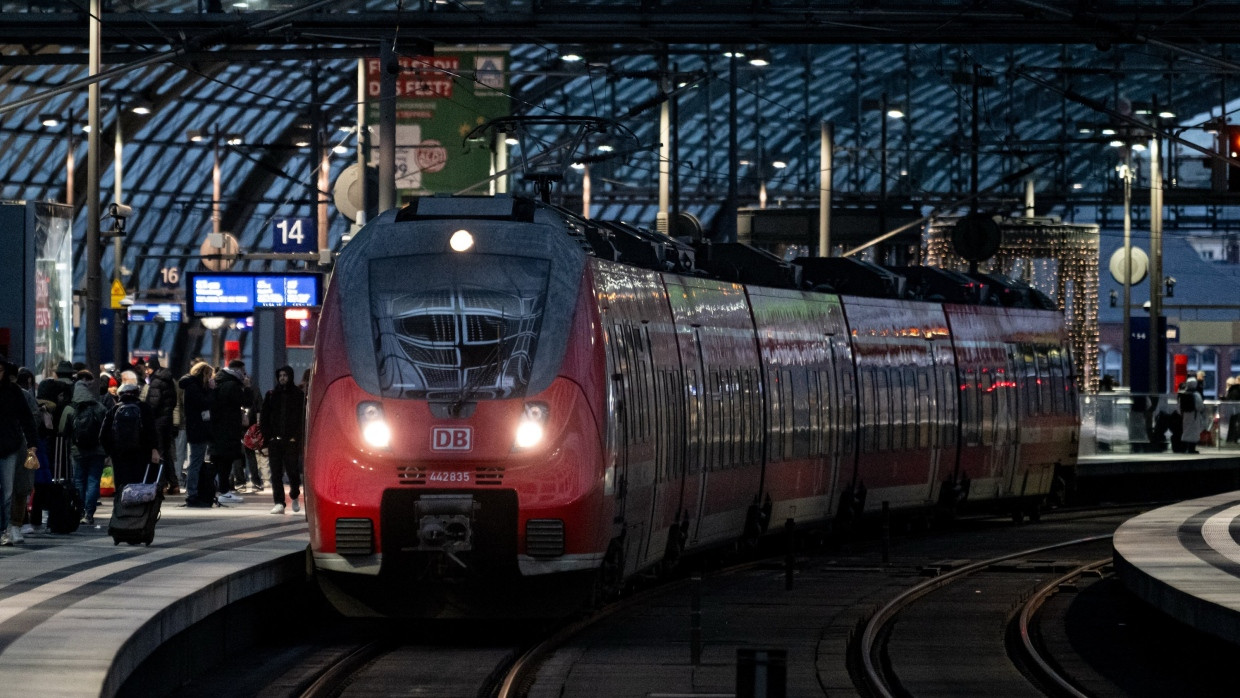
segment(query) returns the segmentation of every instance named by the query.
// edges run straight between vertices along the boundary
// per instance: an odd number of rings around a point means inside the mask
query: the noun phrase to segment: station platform
[[[146,659],[180,633],[226,607],[287,582],[304,579],[308,538],[304,514],[270,515],[271,495],[262,493],[246,496],[243,504],[205,509],[180,507],[180,497],[165,500],[152,546],[115,545],[106,532],[111,503],[105,502],[96,513],[96,526],[82,525],[74,535],[26,534],[24,544],[0,548],[0,694],[11,695],[35,692],[59,696],[113,696]],[[198,647],[204,661],[209,661],[212,647]]]
[[[1136,595],[1180,622],[1240,646],[1240,542],[1240,492],[1233,491],[1181,502],[1153,510],[1129,520],[1116,529],[1113,539],[1115,569],[1123,584]]]
[[[1147,453],[1096,453],[1079,456],[1069,497],[1070,503],[1089,504],[1104,502],[1185,500],[1240,488],[1240,449],[1228,448],[1201,448],[1198,454],[1175,453],[1170,451]]]

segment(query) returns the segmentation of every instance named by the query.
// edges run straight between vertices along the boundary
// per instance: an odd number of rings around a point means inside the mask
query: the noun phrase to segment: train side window
[[[875,451],[886,451],[891,449],[891,388],[887,369],[883,367],[874,371],[874,388],[876,399],[874,405]]]
[[[740,431],[742,427],[738,414],[738,387],[736,381],[736,369],[728,369],[723,377],[724,383],[725,402],[723,406],[725,411],[724,430],[726,446],[725,461],[727,467],[735,467],[739,461],[738,452],[740,444],[737,442],[744,436]]]
[[[819,384],[821,389],[820,402],[820,408],[822,413],[821,422],[823,432],[822,439],[822,453],[827,454],[835,452],[837,448],[836,444],[835,425],[838,413],[834,401],[836,397],[837,389],[834,385],[831,369],[819,370]]]
[[[1053,411],[1053,404],[1051,400],[1053,392],[1052,387],[1053,379],[1050,372],[1048,353],[1045,346],[1037,346],[1035,352],[1038,377],[1039,408],[1038,414],[1046,414]]]
[[[1058,347],[1049,347],[1048,352],[1048,357],[1052,379],[1052,410],[1056,413],[1060,413],[1066,410],[1066,369],[1062,353]]]
[[[797,426],[795,421],[797,397],[792,372],[786,369],[780,371],[781,377],[782,407],[783,417],[782,445],[781,452],[783,459],[788,460],[795,457],[794,444],[795,433]]]
[[[939,370],[938,391],[937,395],[939,404],[938,416],[941,433],[940,443],[944,447],[955,447],[957,443],[958,429],[957,418],[959,407],[959,396],[956,371],[950,366],[941,366]]]
[[[933,406],[933,393],[928,366],[918,366],[915,372],[915,394],[918,429],[918,436],[917,447],[923,449],[931,447],[935,430],[935,422]]]
[[[918,449],[921,417],[918,413],[917,373],[913,367],[905,367],[900,369],[902,376],[901,402],[903,403],[904,425],[904,438],[903,447],[908,450]]]
[[[887,399],[883,401],[885,408],[881,417],[883,423],[882,436],[884,450],[902,450],[902,436],[904,428],[902,416],[903,409],[900,399],[902,391],[902,380],[899,369],[893,368],[884,368],[881,372],[881,378],[880,382],[887,395]]]
[[[994,383],[992,371],[984,369],[980,376],[979,389],[979,398],[981,402],[981,416],[980,441],[985,444],[992,444],[996,442],[996,432],[997,426],[996,419]]]
[[[962,376],[960,388],[959,403],[959,410],[963,445],[976,445],[978,441],[978,436],[976,432],[976,402],[974,397],[977,391],[976,386],[976,371],[971,367],[965,367],[961,372]]]
[[[684,370],[685,383],[683,387],[683,394],[687,411],[685,422],[687,432],[685,442],[686,471],[691,474],[699,471],[701,467],[702,434],[701,397],[695,368]]]
[[[821,443],[822,437],[822,430],[820,404],[820,372],[806,368],[807,393],[808,439],[808,447],[809,455],[816,456],[822,453]]]
[[[827,436],[826,450],[828,454],[839,454],[839,432],[842,428],[843,410],[839,406],[843,401],[843,383],[836,381],[835,366],[822,372],[822,424]]]
[[[719,449],[718,440],[715,436],[719,429],[719,415],[718,411],[719,397],[718,392],[719,373],[712,368],[706,375],[706,384],[702,387],[706,405],[702,411],[706,421],[706,445],[704,449],[702,465],[703,470],[712,471],[719,469]]]
[[[858,391],[858,400],[857,404],[861,414],[860,447],[863,453],[873,452],[876,448],[876,441],[875,412],[877,405],[877,399],[875,395],[873,369],[866,367],[859,370],[860,383]]]
[[[767,458],[769,462],[780,462],[779,450],[783,440],[778,436],[782,433],[781,414],[781,401],[779,387],[780,380],[778,371],[770,368],[767,372],[767,383],[766,388],[768,399],[767,440],[768,448]]]
[[[1026,416],[1032,416],[1038,414],[1040,410],[1039,403],[1039,385],[1037,367],[1037,363],[1032,345],[1026,343],[1021,345],[1021,354],[1024,364],[1021,381],[1021,388],[1024,395],[1024,408]]]
[[[765,442],[764,423],[764,416],[762,412],[763,400],[760,370],[755,368],[748,371],[750,392],[751,435],[750,452],[750,463],[761,463],[763,455],[763,446]]]

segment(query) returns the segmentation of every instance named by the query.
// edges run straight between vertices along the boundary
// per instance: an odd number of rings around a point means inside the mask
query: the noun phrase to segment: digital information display
[[[320,305],[323,280],[322,274],[309,272],[271,273],[206,273],[192,272],[186,275],[190,316],[244,316],[252,314],[256,308],[314,307]]]
[[[136,304],[129,307],[128,312],[128,322],[181,322],[184,310],[180,303],[159,303],[157,304]]]

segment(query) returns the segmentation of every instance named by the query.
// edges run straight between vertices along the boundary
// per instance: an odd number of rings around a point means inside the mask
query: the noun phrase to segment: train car
[[[1074,454],[1064,448],[1077,424],[1060,313],[841,292],[802,278],[802,269],[741,246],[688,244],[618,224],[597,223],[530,199],[501,197],[423,197],[366,225],[342,252],[331,279],[321,315],[310,393],[305,468],[310,544],[317,576],[338,608],[352,615],[485,616],[559,613],[616,590],[635,575],[658,571],[691,550],[751,543],[784,524],[815,525],[854,520],[886,503],[896,509],[1008,504],[1024,509],[1052,491],[1055,469],[1071,467]]]

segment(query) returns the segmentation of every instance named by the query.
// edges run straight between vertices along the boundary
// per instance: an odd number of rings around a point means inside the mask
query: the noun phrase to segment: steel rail
[[[1030,633],[1030,623],[1034,614],[1042,607],[1056,589],[1065,583],[1111,563],[1111,558],[1105,558],[1079,567],[1062,576],[1047,583],[1040,588],[1023,604],[1019,620],[1019,631],[1027,659],[1033,662],[1044,679],[1050,681],[1073,698],[1090,698],[1085,694],[1065,678],[1044,659],[1041,652],[1036,648]]]
[[[895,698],[895,694],[873,659],[879,634],[891,619],[915,600],[943,586],[957,578],[1008,560],[1031,556],[1058,549],[1110,539],[1113,535],[1107,534],[1073,540],[1009,554],[971,564],[949,572],[917,585],[901,593],[878,610],[867,622],[862,636],[860,650],[866,679],[874,691],[884,698]]]

